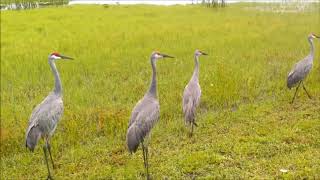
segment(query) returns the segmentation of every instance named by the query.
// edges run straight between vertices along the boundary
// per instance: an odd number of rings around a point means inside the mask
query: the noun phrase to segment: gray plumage
[[[160,112],[160,107],[157,98],[149,94],[146,94],[143,99],[140,100],[135,107],[132,112],[132,113],[127,134],[127,138],[128,148],[130,152],[136,152],[137,149],[139,145],[150,132],[153,127],[157,122],[159,118]]]
[[[199,82],[199,56],[202,55],[207,55],[207,54],[198,50],[196,50],[194,56],[195,67],[194,70],[193,74],[189,82],[186,86],[184,90],[183,97],[183,103],[182,101],[185,123],[187,124],[191,124],[191,134],[192,136],[193,129],[193,125],[197,126],[196,121],[195,123],[196,115],[196,109],[198,106],[200,102],[201,92],[201,88]]]
[[[128,149],[130,153],[136,152],[137,149],[140,143],[142,144],[143,156],[144,160],[144,164],[147,171],[147,177],[149,177],[148,170],[148,150],[147,143],[145,143],[145,139],[149,134],[151,130],[157,122],[159,120],[160,110],[159,102],[157,96],[157,90],[156,67],[156,61],[161,58],[169,57],[171,58],[173,57],[157,52],[153,52],[150,59],[151,63],[152,71],[152,80],[149,89],[142,99],[137,103],[132,112],[127,132],[126,138]]]
[[[53,91],[49,93],[49,95],[38,105],[34,109],[30,117],[28,127],[26,133],[26,139],[25,141],[26,147],[33,152],[40,138],[44,138],[45,141],[44,152],[48,170],[48,179],[51,179],[51,177],[47,157],[47,150],[49,151],[50,157],[53,165],[50,146],[49,141],[54,132],[61,117],[63,113],[62,88],[61,80],[54,61],[60,59],[72,59],[72,58],[58,54],[59,53],[53,53],[49,56],[48,61],[54,76],[55,80],[55,86]]]
[[[63,106],[62,95],[58,93],[52,92],[33,110],[33,111],[29,121],[29,125],[26,134],[26,147],[27,147],[32,151],[33,151],[38,142],[38,140],[42,137],[49,139],[53,134],[56,128],[60,118],[63,113]]]
[[[310,53],[304,58],[294,65],[293,69],[289,72],[287,79],[287,87],[290,89],[295,86],[298,85],[296,89],[296,91],[292,101],[293,102],[296,95],[297,91],[300,86],[301,82],[303,86],[303,87],[310,99],[311,97],[307,91],[303,83],[303,81],[307,76],[312,68],[314,56],[314,50],[313,39],[315,38],[319,38],[319,37],[313,34],[310,34],[308,37],[308,41],[310,44]]]

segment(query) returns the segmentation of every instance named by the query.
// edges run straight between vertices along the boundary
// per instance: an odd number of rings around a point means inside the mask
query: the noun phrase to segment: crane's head
[[[202,55],[208,55],[208,54],[203,52],[199,50],[196,50],[195,52],[195,56],[199,56],[198,57]]]
[[[152,51],[151,58],[151,59],[156,60],[164,58],[175,58],[171,56],[166,54],[161,53],[158,51],[154,51],[153,53]]]
[[[319,38],[320,40],[320,36],[315,35],[317,34],[311,33],[310,33],[308,37],[308,39],[312,39]]]
[[[73,60],[73,58],[59,54],[58,52],[54,52],[50,54],[49,57],[50,60],[55,60],[64,59],[69,60],[67,59],[72,60]]]

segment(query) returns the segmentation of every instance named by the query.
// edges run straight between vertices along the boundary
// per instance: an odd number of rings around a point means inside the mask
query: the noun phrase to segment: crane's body
[[[189,82],[186,86],[183,93],[183,101],[182,103],[184,116],[185,122],[187,125],[191,125],[191,131],[190,135],[192,136],[193,130],[193,125],[197,126],[196,122],[196,109],[198,106],[200,102],[201,92],[201,88],[199,82],[199,56],[202,55],[208,55],[198,50],[197,49],[194,55],[195,66],[193,74]]]
[[[142,144],[144,163],[147,173],[147,179],[149,179],[148,166],[148,143],[147,138],[150,133],[152,129],[159,119],[160,113],[160,107],[159,102],[157,96],[157,91],[156,68],[156,60],[167,57],[173,58],[172,57],[158,52],[153,52],[150,59],[151,63],[152,71],[152,80],[148,91],[141,100],[137,103],[132,112],[127,132],[127,139],[126,139],[129,152],[131,153],[135,153],[140,144]]]
[[[49,139],[53,134],[56,128],[61,116],[63,113],[63,106],[62,95],[51,92],[33,111],[29,121],[29,124],[26,135],[26,146],[32,151],[33,151],[38,141],[41,137]]]
[[[42,138],[45,140],[45,144],[43,148],[44,153],[47,166],[48,170],[48,179],[52,179],[48,162],[47,153],[47,149],[49,152],[50,158],[54,168],[54,164],[52,159],[50,143],[49,142],[52,135],[53,135],[59,121],[63,113],[62,87],[62,86],[59,74],[54,62],[55,60],[62,59],[73,59],[66,56],[61,55],[58,53],[53,53],[49,56],[48,61],[54,76],[55,80],[55,86],[53,91],[49,93],[49,95],[38,105],[34,109],[30,117],[28,127],[26,133],[26,147],[33,152],[39,140]]]
[[[201,88],[197,78],[193,76],[189,82],[186,86],[184,90],[183,97],[183,111],[184,115],[185,123],[189,124],[193,124],[196,125],[195,119],[196,113],[196,109],[198,106],[200,102],[201,92]]]
[[[305,87],[303,83],[304,80],[307,76],[311,70],[313,65],[314,53],[314,48],[313,39],[316,38],[320,38],[320,37],[317,36],[313,34],[311,34],[308,36],[308,40],[310,44],[310,53],[304,58],[294,65],[293,69],[289,72],[287,79],[287,87],[290,89],[298,85],[295,92],[294,96],[291,102],[292,103],[293,103],[296,96],[296,94],[301,84],[302,84],[303,88],[307,94],[309,98],[311,98],[310,94],[308,92]]]
[[[290,89],[298,84],[298,83],[306,78],[312,68],[313,64],[313,56],[314,55],[310,54],[302,60],[295,64],[294,68],[292,70],[288,75],[287,83],[287,87]]]
[[[160,110],[160,106],[157,97],[150,96],[148,93],[144,98],[140,100],[134,108],[131,115],[127,136],[128,147],[130,152],[136,152],[137,149],[140,143],[144,141],[144,138],[148,136],[150,132],[153,127],[157,122],[159,120]]]

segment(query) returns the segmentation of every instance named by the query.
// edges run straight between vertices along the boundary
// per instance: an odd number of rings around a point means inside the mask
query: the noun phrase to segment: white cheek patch
[[[162,58],[162,56],[158,54],[155,54],[155,56],[157,59]]]
[[[62,59],[58,56],[54,55],[50,56],[54,59]]]

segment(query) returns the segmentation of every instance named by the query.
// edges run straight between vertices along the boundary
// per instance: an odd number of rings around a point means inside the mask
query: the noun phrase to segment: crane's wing
[[[190,121],[194,120],[195,116],[196,108],[199,104],[200,102],[201,93],[201,89],[199,83],[195,82],[190,82],[185,88],[183,95],[183,110],[185,118],[186,121]]]
[[[134,108],[131,114],[131,117],[130,118],[128,127],[130,127],[136,120],[139,113],[142,109],[144,103],[143,102],[144,99],[141,99],[141,101],[140,99]]]
[[[310,71],[312,67],[312,61],[308,58],[312,58],[313,57],[307,56],[302,60],[295,64],[291,71],[289,72],[287,80],[287,87],[290,88],[291,88],[306,77]]]
[[[135,152],[137,149],[140,143],[151,130],[159,119],[160,109],[159,102],[154,98],[149,98],[147,97],[138,102],[132,113],[132,114],[127,132],[127,144],[130,152]]]
[[[63,112],[63,103],[61,97],[51,93],[38,105],[36,107],[33,111],[31,115],[29,120],[29,124],[26,133],[26,146],[33,150],[39,139],[43,134],[44,133],[51,136],[54,131],[61,116]]]

